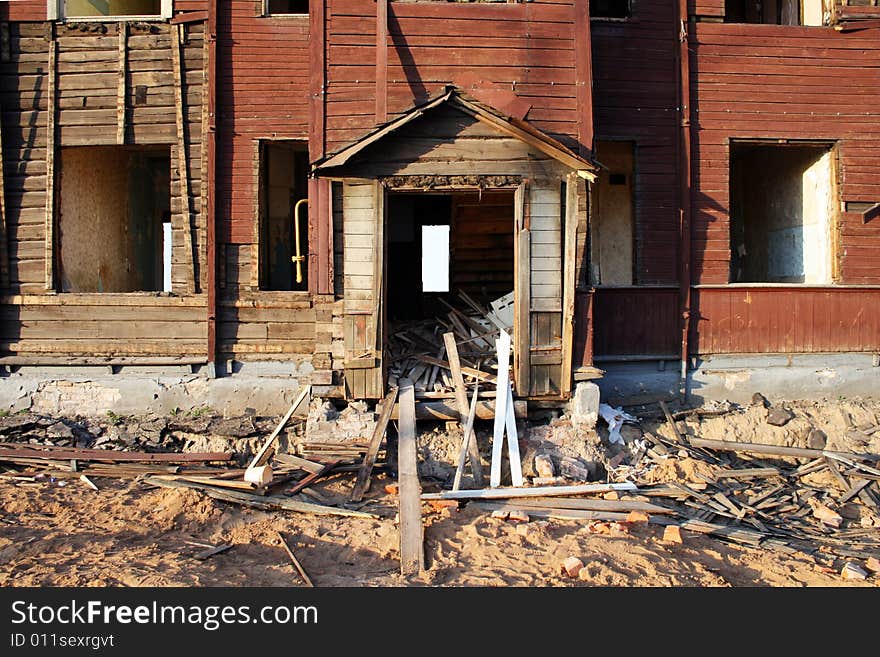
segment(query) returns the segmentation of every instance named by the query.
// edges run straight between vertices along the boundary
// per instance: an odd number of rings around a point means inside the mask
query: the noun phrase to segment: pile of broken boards
[[[608,466],[609,480],[632,483],[631,489],[618,488],[599,499],[542,496],[512,499],[530,491],[490,491],[493,501],[479,491],[465,491],[461,498],[451,492],[425,496],[429,499],[476,499],[480,509],[526,521],[532,517],[612,522],[650,522],[670,528],[667,533],[680,538],[682,529],[712,536],[749,547],[773,550],[788,554],[801,553],[814,558],[819,569],[855,580],[864,579],[880,564],[880,455],[705,439],[683,434],[665,405],[661,406],[674,439],[643,430],[644,441],[634,441],[629,459],[612,459]],[[686,464],[693,476],[684,483],[674,477],[655,477],[672,463]],[[824,470],[835,485],[824,485],[829,478],[820,476]]]
[[[445,316],[431,319],[396,322],[389,332],[387,349],[388,359],[388,388],[398,387],[399,380],[412,380],[417,399],[450,399],[454,397],[454,381],[443,335],[450,332],[454,335],[465,383],[469,388],[478,381],[495,383],[497,370],[496,339],[502,329],[510,333],[513,325],[512,292],[491,302],[487,309],[462,290],[456,293],[462,304],[456,308],[440,298],[439,302],[449,310]],[[493,391],[481,392],[482,398],[495,396]]]
[[[374,518],[379,516],[352,508],[345,505],[334,506],[317,493],[307,490],[313,483],[338,472],[351,472],[358,469],[352,462],[336,460],[324,463],[312,461],[286,454],[275,453],[271,464],[272,479],[262,485],[243,480],[246,469],[233,467],[234,452],[150,452],[51,446],[31,443],[17,443],[1,442],[0,447],[0,478],[23,485],[53,484],[60,485],[77,482],[94,490],[101,490],[97,483],[102,478],[136,479],[152,486],[170,488],[193,488],[221,501],[264,510],[284,510],[321,515],[330,515]]]

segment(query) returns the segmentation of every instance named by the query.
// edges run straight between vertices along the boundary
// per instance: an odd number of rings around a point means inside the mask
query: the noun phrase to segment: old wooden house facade
[[[0,95],[3,166],[0,213],[1,365],[185,365],[232,373],[226,363],[279,361],[324,396],[377,399],[386,385],[384,350],[391,317],[420,312],[419,226],[450,225],[451,283],[484,301],[514,291],[514,383],[518,398],[567,400],[580,371],[607,360],[674,359],[686,366],[688,354],[880,352],[880,94],[880,10],[875,0],[473,0],[21,0],[0,4]]]

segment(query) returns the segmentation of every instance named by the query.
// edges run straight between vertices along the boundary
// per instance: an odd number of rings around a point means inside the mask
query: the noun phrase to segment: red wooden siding
[[[593,352],[596,357],[620,355],[673,355],[681,351],[677,288],[662,288],[644,287],[640,288],[596,288],[593,298],[593,316],[595,320],[593,340]],[[578,315],[576,321],[584,321],[585,317]]]
[[[774,286],[763,288],[701,288],[694,291],[694,320],[692,326],[691,352],[703,354],[738,353],[776,353],[876,351],[880,342],[880,289],[836,289]]]
[[[688,11],[691,16],[703,16],[708,17],[723,18],[725,11],[725,4],[724,0],[689,0],[688,5]]]
[[[835,140],[839,143],[840,196],[844,202],[880,202],[880,178],[877,174],[877,158],[880,151],[880,108],[876,91],[880,86],[880,55],[876,29],[842,34],[831,28],[698,23],[696,27],[692,61],[692,78],[694,141],[694,281],[705,284],[727,283],[729,274],[729,138],[770,138]],[[840,283],[880,284],[880,221],[863,222],[861,214],[845,213],[840,216]]]
[[[0,3],[0,21],[45,21],[47,5],[45,0],[20,0],[12,2],[4,2]]]
[[[261,138],[308,140],[309,42],[309,17],[272,18],[257,16],[257,0],[225,0],[219,4],[218,23],[218,86],[219,96],[218,119],[217,206],[221,222],[220,241],[234,244],[252,244],[255,239],[256,176],[254,141]]]
[[[677,122],[676,56],[678,30],[674,3],[669,2],[633,2],[634,12],[633,21],[616,22],[592,21],[593,89],[596,139],[633,139],[636,143],[635,217],[636,233],[636,270],[638,284],[675,284],[678,278],[678,210],[676,162]]]
[[[426,2],[422,3],[392,2],[389,6],[388,92],[387,106],[389,118],[408,109],[452,84],[509,90],[533,106],[526,119],[576,150],[579,112],[576,89],[574,0],[544,0],[529,3],[501,4]],[[376,3],[359,0],[328,0],[327,152],[332,152],[359,138],[375,125],[376,43]]]

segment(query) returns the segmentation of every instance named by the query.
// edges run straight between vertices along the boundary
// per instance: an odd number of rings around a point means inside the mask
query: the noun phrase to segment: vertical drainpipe
[[[217,345],[217,281],[216,216],[216,113],[217,87],[216,62],[217,16],[218,0],[209,0],[206,38],[208,46],[208,59],[206,63],[208,84],[208,116],[207,141],[204,155],[207,159],[206,175],[207,181],[206,223],[207,297],[207,355],[209,372],[216,373]]]
[[[691,297],[691,251],[692,247],[691,230],[691,178],[690,79],[689,54],[690,36],[688,30],[688,0],[678,0],[679,42],[678,60],[680,133],[679,146],[680,204],[680,221],[679,232],[680,254],[679,285],[680,289],[681,345],[680,393],[683,402],[687,397],[687,382]]]

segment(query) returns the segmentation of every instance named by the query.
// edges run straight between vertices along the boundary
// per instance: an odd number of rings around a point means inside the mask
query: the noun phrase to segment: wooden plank
[[[475,385],[467,420],[464,429],[462,444],[460,450],[458,463],[453,484],[453,490],[459,490],[462,477],[468,452],[469,444],[467,437],[473,430],[473,425],[476,413],[479,391],[479,380]]]
[[[880,460],[880,456],[868,454],[856,454],[816,449],[788,447],[740,442],[712,440],[691,437],[689,444],[693,447],[704,448],[737,452],[747,452],[782,457],[807,458],[821,458],[826,455],[832,458],[861,459],[875,461]]]
[[[659,404],[669,424],[678,443],[685,446],[689,445],[690,443],[681,433],[676,424],[665,402],[661,400]]]
[[[195,255],[193,247],[192,220],[189,178],[189,171],[186,141],[183,93],[182,94],[184,72],[182,67],[180,25],[176,25],[170,28],[172,60],[174,79],[175,113],[176,128],[178,176],[183,218],[183,231],[187,268],[186,276],[187,280],[187,292],[191,294],[196,293],[198,287],[195,278]]]
[[[118,68],[117,105],[116,109],[117,113],[117,126],[116,143],[121,145],[125,143],[126,124],[126,83],[128,24],[125,21],[118,24]]]
[[[295,495],[314,483],[318,480],[331,472],[340,463],[340,459],[329,461],[320,471],[309,474],[285,492],[285,494],[290,496]]]
[[[381,410],[378,421],[374,428],[370,443],[365,454],[363,463],[359,472],[349,499],[352,503],[361,501],[369,488],[371,473],[381,444],[385,434],[398,393],[398,388],[392,388],[382,401],[380,406]]]
[[[516,503],[522,507],[545,508],[572,509],[599,511],[625,512],[636,511],[653,514],[666,515],[678,514],[676,510],[655,504],[634,500],[576,499],[550,497],[546,498],[525,498]]]
[[[567,486],[532,487],[510,488],[496,488],[473,490],[445,491],[434,493],[426,493],[421,496],[423,500],[460,499],[496,499],[563,496],[578,495],[616,491],[635,492],[639,488],[634,484],[626,482],[606,484],[599,483]]]
[[[364,512],[304,502],[286,497],[273,495],[263,496],[237,491],[219,489],[197,483],[177,480],[174,475],[168,476],[150,476],[145,479],[146,483],[167,488],[189,488],[202,491],[210,497],[224,501],[236,503],[255,508],[267,510],[279,509],[319,515],[330,515],[374,519],[378,516]]]
[[[566,181],[566,201],[563,231],[564,245],[562,315],[562,364],[560,376],[560,394],[566,398],[571,393],[574,329],[574,324],[576,249],[578,210],[578,174],[568,174]]]
[[[402,379],[400,383],[400,397],[401,417],[399,421],[398,448],[399,504],[401,574],[405,575],[415,574],[424,570],[423,532],[420,499],[421,489],[418,477],[416,447],[416,425],[414,391],[412,380]]]
[[[509,379],[507,385],[507,400],[505,421],[507,436],[508,452],[511,475],[511,481],[513,486],[523,486],[523,480],[516,422],[514,415],[512,389]]]
[[[5,196],[5,176],[4,171],[0,168],[0,288],[4,289],[8,287],[10,282],[9,261],[9,251],[6,207]],[[4,163],[2,140],[2,108],[0,108],[0,164]]]
[[[527,395],[530,388],[530,353],[529,349],[530,335],[531,273],[531,246],[529,226],[529,211],[528,202],[530,191],[528,182],[523,182],[516,190],[514,203],[516,240],[515,241],[515,266],[516,276],[514,290],[515,301],[514,306],[515,316],[514,335],[515,343],[514,350],[515,384],[518,394]]]
[[[44,285],[46,290],[55,290],[54,256],[55,241],[55,161],[57,144],[56,113],[57,75],[57,60],[58,46],[55,36],[54,23],[50,28],[51,41],[49,45],[49,58],[47,78],[47,93],[48,97],[47,120],[46,179],[45,218],[45,278]]]
[[[509,370],[510,338],[506,331],[500,331],[500,336],[496,341],[498,372],[496,407],[494,422],[491,466],[490,475],[490,487],[499,487],[501,483],[501,464],[503,451],[503,441],[505,430],[508,399],[506,392],[508,385]]]
[[[266,464],[269,457],[269,451],[273,446],[275,441],[292,416],[303,401],[309,394],[312,387],[307,385],[303,387],[293,403],[287,412],[261,447],[254,456],[248,468],[255,468]]]
[[[456,402],[458,407],[463,432],[463,442],[467,447],[470,459],[472,473],[476,487],[482,487],[483,483],[482,467],[475,432],[468,430],[468,405],[466,388],[462,374],[455,336],[452,332],[446,332],[443,336],[452,376]],[[456,477],[460,480],[458,473]]]
[[[16,448],[8,449],[0,449],[0,461],[11,458],[77,459],[83,461],[101,461],[118,463],[141,462],[184,463],[214,461],[228,461],[232,459],[234,452],[186,453],[146,453],[120,452],[112,450],[102,450],[79,448],[47,448],[36,445],[29,447],[22,445]]]
[[[387,122],[388,118],[387,108],[388,82],[388,0],[376,0],[376,90],[375,123],[380,124]]]
[[[460,419],[457,406],[441,400],[439,401],[423,402],[416,404],[416,417],[420,420],[433,420],[456,421]],[[481,400],[477,402],[476,418],[482,420],[492,420],[495,416],[495,402],[488,400]],[[516,400],[514,404],[515,418],[527,419],[527,400]],[[399,403],[394,406],[391,419],[399,419]]]
[[[287,542],[279,531],[275,531],[282,545],[300,576],[301,576],[307,587],[314,587],[314,585]]]

